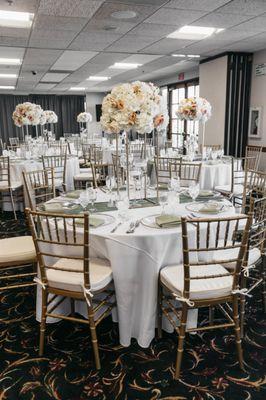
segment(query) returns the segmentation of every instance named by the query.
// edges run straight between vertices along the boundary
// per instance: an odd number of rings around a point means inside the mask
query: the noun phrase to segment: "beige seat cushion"
[[[81,292],[84,281],[83,276],[83,260],[78,260],[68,259],[62,258],[56,262],[53,267],[57,269],[46,269],[46,273],[48,281],[49,286],[54,288],[66,290],[71,291],[76,291]],[[91,290],[95,291],[99,290],[103,288],[112,281],[112,272],[109,261],[105,259],[92,258],[90,261],[90,278]],[[79,272],[71,272],[59,270],[61,268],[69,269],[75,271],[81,271]]]
[[[190,299],[210,299],[222,297],[230,294],[232,290],[232,286],[233,280],[232,276],[226,276],[217,278],[196,279],[190,281]],[[168,266],[162,269],[160,273],[160,279],[170,290],[179,295],[183,295],[184,281],[184,268],[182,264],[178,265]],[[222,265],[212,264],[214,265],[190,266],[190,276],[193,277],[200,276],[223,275],[227,274],[228,272]]]
[[[215,186],[215,190],[224,193],[231,193],[231,185],[223,185],[219,186]],[[235,185],[234,188],[233,194],[236,196],[242,195],[243,193],[244,188],[243,185],[239,184],[240,185]]]
[[[17,237],[2,239],[0,241],[0,265],[9,263],[14,262],[18,262],[18,265],[23,262],[30,261],[34,261],[36,258],[36,254],[34,244],[31,236],[21,236]]]

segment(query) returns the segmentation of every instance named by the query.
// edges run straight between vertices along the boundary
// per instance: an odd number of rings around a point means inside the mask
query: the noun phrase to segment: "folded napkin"
[[[82,193],[82,190],[75,190],[73,191],[67,192],[65,197],[76,199],[78,199],[79,198],[81,193]]]
[[[62,204],[58,203],[46,203],[48,204],[44,204],[44,207],[43,205],[45,211],[52,212],[62,211],[63,207]]]
[[[155,221],[157,225],[163,228],[170,227],[174,227],[180,224],[181,220],[181,218],[180,216],[172,215],[160,215],[155,218]]]
[[[214,194],[213,191],[209,190],[200,190],[199,195],[199,196],[204,197],[214,196],[212,195]]]
[[[208,213],[213,213],[215,214],[219,212],[223,206],[223,205],[216,203],[205,203],[199,210],[199,212]]]
[[[89,226],[94,227],[95,227],[95,228],[104,224],[104,220],[96,217],[89,217]],[[84,224],[84,219],[82,218],[77,218],[76,221],[77,224],[82,225]]]

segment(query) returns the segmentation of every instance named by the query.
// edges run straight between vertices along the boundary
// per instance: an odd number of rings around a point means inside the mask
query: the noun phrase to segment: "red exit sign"
[[[185,73],[181,73],[179,74],[178,75],[178,80],[184,80],[185,75],[183,74]]]

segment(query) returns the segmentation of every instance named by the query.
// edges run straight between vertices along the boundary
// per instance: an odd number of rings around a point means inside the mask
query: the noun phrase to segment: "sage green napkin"
[[[180,224],[181,220],[181,218],[180,216],[172,215],[160,215],[155,218],[156,224],[162,228],[173,227],[174,227]]]
[[[213,191],[209,190],[200,190],[199,195],[201,197],[207,197],[211,196],[210,197],[214,195]]]
[[[55,203],[51,202],[53,203],[47,203],[43,205],[44,210],[50,212],[55,212],[62,211],[63,209],[63,207],[61,203],[57,203],[53,202]]]
[[[75,190],[73,191],[67,192],[65,196],[66,197],[70,198],[77,199],[79,198],[82,191],[83,190]]]
[[[96,217],[89,217],[89,224],[91,227],[95,227],[95,228],[100,226],[104,224],[104,220]],[[80,225],[84,225],[84,219],[82,218],[77,218],[76,221],[77,224]]]

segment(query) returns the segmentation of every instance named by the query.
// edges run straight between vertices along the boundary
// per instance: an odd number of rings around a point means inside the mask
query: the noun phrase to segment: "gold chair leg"
[[[181,319],[181,324],[179,330],[178,348],[177,351],[176,363],[175,376],[174,375],[175,380],[178,380],[180,376],[182,358],[183,354],[184,344],[186,332],[187,315],[188,311],[188,306],[187,304],[183,304],[182,308]]]
[[[71,316],[74,317],[75,311],[75,302],[73,298],[70,299],[71,311]]]
[[[237,295],[234,295],[233,302],[233,317],[235,326],[234,327],[235,331],[235,335],[236,345],[239,363],[241,369],[244,370],[243,352],[242,351],[241,338],[240,329],[238,307],[238,299]]]
[[[246,300],[244,295],[240,295],[240,334],[242,339],[244,336],[245,315],[245,304]],[[246,288],[247,282],[246,283],[246,278],[243,273],[241,277],[241,289],[244,288]]]
[[[266,255],[263,255],[262,260],[261,266],[262,286],[262,297],[264,313],[266,313]]]
[[[211,306],[209,308],[209,324],[210,326],[213,325],[214,319],[214,308],[215,307]]]
[[[162,338],[162,293],[163,295],[162,291],[163,291],[159,278],[158,285],[158,298],[157,302],[158,312],[158,321],[157,319],[158,328],[157,326],[158,332],[158,338]]]
[[[99,353],[97,336],[95,323],[94,320],[94,313],[92,307],[89,307],[88,305],[88,315],[90,327],[91,336],[91,340],[93,348],[94,355],[96,368],[98,370],[102,369],[101,368]]]
[[[16,214],[14,200],[12,190],[11,188],[9,191],[12,207],[15,221],[16,219],[17,221],[17,216]]]
[[[42,356],[44,351],[44,343],[45,337],[46,321],[47,303],[47,291],[46,289],[42,289],[42,308],[41,319],[40,332],[39,351],[39,355]]]

